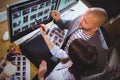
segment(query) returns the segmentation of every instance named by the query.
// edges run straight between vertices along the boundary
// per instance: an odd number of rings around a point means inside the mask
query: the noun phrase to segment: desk
[[[9,47],[9,45],[14,45],[15,47],[15,44],[10,42],[11,41],[4,41],[3,42],[2,37],[5,31],[8,31],[8,22],[6,21],[2,22],[0,24],[0,58],[4,56],[6,52],[6,51]],[[67,10],[69,11],[64,14],[60,16],[68,19],[69,17],[69,19],[73,19],[78,15],[82,14],[89,8],[87,6],[80,1],[79,2],[75,7],[71,8],[73,11],[69,10]],[[30,64],[30,72],[31,76],[30,74],[31,79],[37,74],[38,70],[31,62]],[[67,15],[69,14],[67,13],[72,14],[72,17],[71,15]],[[74,13],[74,17],[73,18],[73,14],[71,13]]]
[[[4,57],[6,53],[6,51],[9,47],[9,45],[17,46],[15,44],[10,42],[11,41],[4,41],[3,42],[2,37],[5,31],[8,31],[8,23],[9,22],[5,21],[1,23],[0,24],[0,58]],[[30,64],[30,76],[31,80],[32,80],[33,77],[37,74],[38,70],[31,62]]]

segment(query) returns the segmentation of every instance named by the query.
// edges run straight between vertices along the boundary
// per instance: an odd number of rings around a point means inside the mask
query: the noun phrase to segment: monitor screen
[[[8,5],[7,6],[8,17],[9,27],[10,37],[10,41],[12,42],[22,37],[38,28],[38,23],[43,23],[45,24],[51,21],[52,19],[50,15],[51,11],[51,10],[55,10],[56,8],[56,7],[58,0],[29,0],[28,2],[28,0],[20,3],[16,3]]]
[[[62,13],[67,10],[69,9],[79,1],[80,0],[59,0],[59,1],[58,5],[59,3],[58,10],[59,11]]]

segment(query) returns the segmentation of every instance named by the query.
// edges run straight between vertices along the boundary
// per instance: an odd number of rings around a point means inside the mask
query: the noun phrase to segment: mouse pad
[[[43,38],[40,34],[41,33],[37,34],[39,33],[36,34],[31,38],[20,45],[20,47],[22,54],[26,56],[38,69],[39,67],[39,63],[40,65],[41,60],[43,60],[43,59],[47,61],[47,64],[48,70],[45,76],[47,76],[56,65],[59,61],[55,61],[51,59],[52,57],[52,56]]]

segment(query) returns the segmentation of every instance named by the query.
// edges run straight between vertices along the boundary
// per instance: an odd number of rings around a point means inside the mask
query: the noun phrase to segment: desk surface
[[[7,21],[3,21],[5,22],[0,23],[0,58],[1,58],[5,55],[6,51],[9,47],[9,45],[11,45],[15,46],[15,44],[10,42],[11,41],[4,41],[3,42],[2,37],[5,31],[8,31],[8,27],[6,26],[8,26]],[[30,77],[31,79],[37,74],[38,70],[31,62],[30,64]]]

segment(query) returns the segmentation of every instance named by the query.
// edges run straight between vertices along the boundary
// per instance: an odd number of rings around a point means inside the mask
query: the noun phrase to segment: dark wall
[[[120,0],[85,0],[92,5],[92,6],[97,7],[101,7],[105,9],[107,11],[109,19],[110,19],[117,16],[119,13],[120,15]],[[84,0],[83,0],[83,1],[84,1]]]

